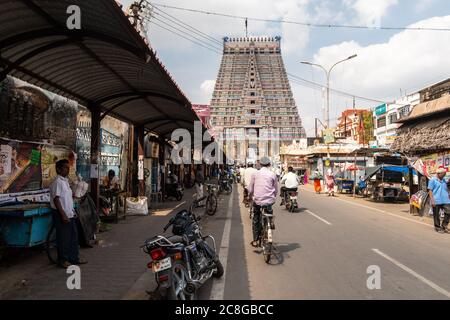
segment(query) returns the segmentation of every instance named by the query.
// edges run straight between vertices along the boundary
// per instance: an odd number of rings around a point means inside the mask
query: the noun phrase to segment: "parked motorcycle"
[[[178,201],[180,201],[183,197],[183,188],[177,182],[176,184],[168,185],[167,186],[165,194],[165,197],[166,199],[170,197],[174,198]]]
[[[183,210],[176,214],[164,228],[164,233],[171,225],[173,236],[167,237],[160,235],[154,237],[146,241],[142,247],[146,253],[150,255],[151,259],[147,266],[154,271],[159,293],[170,300],[191,300],[195,299],[197,291],[204,283],[212,277],[217,278],[222,277],[224,270],[216,252],[215,240],[211,235],[203,236],[198,223],[201,218],[196,216],[191,211]],[[207,239],[211,239],[212,247],[207,243]]]
[[[290,212],[295,212],[298,208],[298,191],[294,190],[287,190],[285,193],[284,204],[285,202],[286,209]]]

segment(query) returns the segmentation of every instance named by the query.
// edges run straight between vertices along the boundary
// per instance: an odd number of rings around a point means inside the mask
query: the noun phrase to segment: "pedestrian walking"
[[[440,167],[437,171],[436,176],[432,178],[429,182],[428,186],[430,201],[433,211],[434,222],[435,230],[440,233],[448,233],[448,226],[450,218],[450,199],[449,190],[447,182],[445,178],[447,171],[444,167]],[[440,215],[441,209],[444,213],[444,219],[441,225]]]
[[[316,169],[314,172],[313,180],[314,182],[314,188],[315,192],[320,194],[322,190],[321,183],[321,176],[318,170]]]
[[[332,171],[332,169],[328,169],[327,172],[327,174],[325,176],[325,180],[328,193],[328,196],[334,196],[334,188],[335,182],[334,175]]]

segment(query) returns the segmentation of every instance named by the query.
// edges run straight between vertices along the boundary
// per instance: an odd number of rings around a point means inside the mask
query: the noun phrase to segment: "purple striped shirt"
[[[248,186],[249,195],[253,197],[254,202],[258,205],[263,205],[274,204],[276,201],[278,186],[277,178],[275,174],[267,168],[264,167],[254,174],[253,175],[249,187]]]

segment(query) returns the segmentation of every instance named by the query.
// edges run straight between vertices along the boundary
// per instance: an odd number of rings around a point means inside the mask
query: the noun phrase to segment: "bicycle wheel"
[[[53,224],[49,231],[46,240],[46,251],[48,258],[49,259],[51,263],[56,264],[57,262],[58,255],[57,251],[56,234],[56,229],[54,225]]]
[[[218,205],[217,201],[217,197],[213,194],[212,194],[208,196],[206,203],[206,213],[211,216],[215,214],[217,210],[217,205]]]
[[[272,244],[268,242],[268,231],[267,226],[264,226],[263,230],[262,241],[262,248],[263,252],[264,260],[266,263],[269,263],[271,259],[271,256]]]

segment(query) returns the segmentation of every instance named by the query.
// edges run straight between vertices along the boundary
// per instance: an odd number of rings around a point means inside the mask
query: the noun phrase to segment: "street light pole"
[[[341,60],[337,62],[328,70],[324,67],[321,65],[305,61],[302,61],[301,63],[321,68],[325,72],[327,81],[327,86],[326,84],[327,90],[327,98],[326,119],[326,124],[327,128],[330,128],[329,114],[330,100],[330,80],[331,72],[337,65],[341,63],[352,59],[358,56],[355,54],[353,55],[348,57],[348,58]]]

